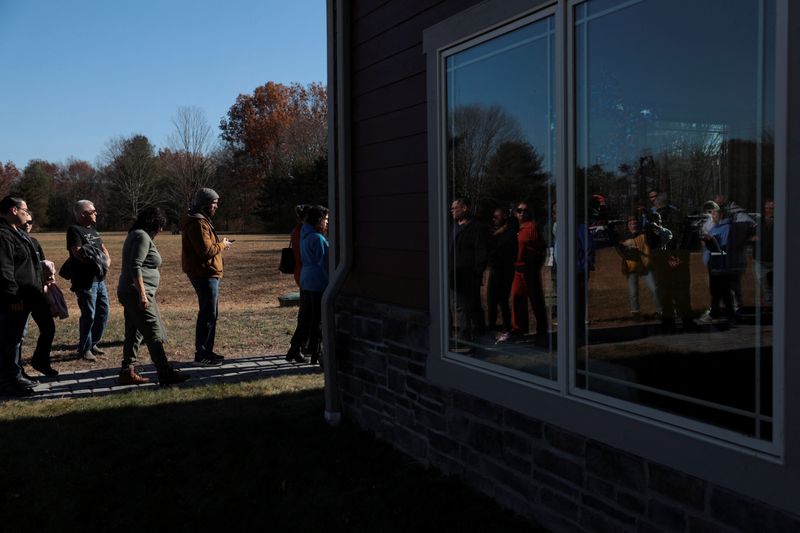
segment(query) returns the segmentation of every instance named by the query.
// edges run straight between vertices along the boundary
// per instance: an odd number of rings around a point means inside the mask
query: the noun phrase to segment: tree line
[[[294,223],[294,206],[299,203],[325,203],[327,199],[327,91],[319,82],[306,85],[269,82],[248,94],[241,94],[220,121],[217,133],[197,107],[179,107],[172,119],[172,131],[165,146],[159,149],[144,135],[137,134],[109,139],[96,165],[72,158],[57,163],[34,158],[21,171],[12,161],[0,162],[0,196],[12,193],[25,198],[39,228],[62,229],[73,223],[72,206],[79,199],[91,199],[101,212],[97,225],[106,230],[123,230],[145,208],[156,205],[165,209],[173,226],[188,206],[197,187],[213,187],[222,197],[216,220],[221,229],[240,232],[287,231]]]

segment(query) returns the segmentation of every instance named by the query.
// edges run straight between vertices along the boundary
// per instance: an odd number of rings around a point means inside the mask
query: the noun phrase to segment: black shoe
[[[163,375],[159,375],[159,386],[166,386],[183,383],[188,380],[190,376],[187,374],[182,373],[178,370],[172,369],[171,371]]]
[[[285,358],[287,362],[305,364],[307,361],[300,352],[299,348],[294,348],[290,348],[290,349]]]
[[[59,372],[53,368],[50,364],[45,364],[31,363],[31,367],[42,374],[47,377],[54,377],[59,375]]]
[[[0,386],[0,397],[6,396],[7,397],[23,397],[30,396],[34,393],[32,389],[23,385],[18,382],[11,383]]]
[[[204,355],[202,356],[196,355],[194,361],[196,365],[203,366],[211,366],[209,367],[217,366],[221,366],[223,362],[224,358],[216,358],[211,355]]]

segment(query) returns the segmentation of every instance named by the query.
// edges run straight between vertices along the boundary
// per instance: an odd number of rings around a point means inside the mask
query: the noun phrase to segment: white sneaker
[[[696,323],[701,325],[705,325],[712,324],[714,320],[714,318],[710,315],[710,311],[706,310],[702,316],[697,319]]]

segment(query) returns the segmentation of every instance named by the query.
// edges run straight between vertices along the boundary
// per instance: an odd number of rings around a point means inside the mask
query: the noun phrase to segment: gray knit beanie
[[[192,208],[198,210],[207,208],[214,200],[218,200],[219,196],[217,192],[210,188],[201,188],[196,191],[193,199]]]

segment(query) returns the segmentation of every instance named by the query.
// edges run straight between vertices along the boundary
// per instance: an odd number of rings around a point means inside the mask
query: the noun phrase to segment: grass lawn
[[[234,531],[302,531],[397,532],[434,530],[467,532],[535,530],[463,484],[430,471],[347,423],[330,429],[323,420],[323,395],[321,374],[274,377],[245,383],[148,390],[83,399],[0,402],[0,531]],[[286,352],[298,309],[278,307],[278,295],[297,290],[292,276],[281,275],[277,269],[281,249],[289,240],[283,235],[227,235],[237,240],[225,256],[225,274],[221,288],[216,350],[230,359]],[[172,361],[192,361],[197,297],[180,267],[180,237],[162,233],[155,241],[163,258],[161,287],[157,296],[169,338],[167,353]],[[67,281],[58,281],[69,302],[71,317],[58,322],[52,364],[63,373],[120,365],[124,317],[115,295],[125,233],[102,234],[113,259],[107,283],[111,294],[111,317],[101,345],[108,353],[93,364],[75,358],[79,313]],[[60,266],[66,257],[64,233],[36,234],[48,258]],[[32,322],[23,357],[29,358],[38,332]],[[141,350],[142,362],[149,363],[146,350]]]
[[[154,390],[76,400],[10,401],[0,406],[0,514],[3,531],[302,531],[397,532],[420,531],[499,532],[536,531],[532,525],[517,520],[490,500],[457,481],[428,470],[348,424],[330,429],[323,420],[323,398],[319,374],[265,379],[248,383]]]

